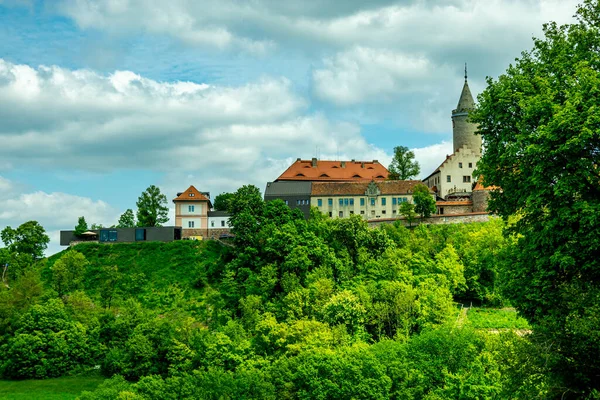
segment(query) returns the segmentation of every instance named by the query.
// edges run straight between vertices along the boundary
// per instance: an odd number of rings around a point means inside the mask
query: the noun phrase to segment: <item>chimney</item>
[[[361,168],[365,169],[364,168],[364,162],[361,162]]]
[[[378,160],[373,160],[374,165],[375,164],[378,164]]]
[[[312,158],[312,167],[317,167],[317,158]]]
[[[346,161],[341,161],[341,168],[345,168],[346,166]]]
[[[301,158],[297,158],[296,161],[296,162],[300,162],[301,160]]]

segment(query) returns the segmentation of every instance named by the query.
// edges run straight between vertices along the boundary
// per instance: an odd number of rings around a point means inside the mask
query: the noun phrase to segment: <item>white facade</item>
[[[183,229],[198,229],[202,228],[201,221],[203,220],[199,217],[182,217],[181,222],[182,220],[181,225]]]
[[[206,207],[206,202],[193,202],[186,201],[186,202],[181,204],[179,212],[180,211],[179,215],[183,217],[184,216],[202,215],[204,210],[203,211],[203,207]]]
[[[456,151],[453,155],[449,156],[432,175],[425,179],[427,186],[431,188],[436,186],[438,195],[445,198],[447,195],[455,193],[470,193],[475,182],[475,178],[473,177],[473,173],[480,156],[468,147],[462,147]]]
[[[229,223],[229,217],[227,216],[209,216],[208,219],[208,229],[221,229],[230,228]]]

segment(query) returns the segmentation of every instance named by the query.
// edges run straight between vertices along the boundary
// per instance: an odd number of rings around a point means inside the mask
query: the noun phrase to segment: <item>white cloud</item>
[[[24,193],[20,185],[0,176],[0,231],[7,226],[16,228],[23,223],[32,220],[38,221],[44,227],[51,238],[51,242],[46,254],[49,255],[61,250],[59,243],[59,231],[73,228],[77,223],[79,217],[83,215],[90,226],[93,222],[109,226],[116,223],[118,216],[118,212],[106,202],[60,192],[47,193],[42,191]]]
[[[446,158],[446,156],[453,153],[452,144],[451,142],[442,141],[444,142],[421,148],[416,148],[412,149],[415,155],[415,160],[418,161],[421,169],[418,179],[423,179],[433,172]]]

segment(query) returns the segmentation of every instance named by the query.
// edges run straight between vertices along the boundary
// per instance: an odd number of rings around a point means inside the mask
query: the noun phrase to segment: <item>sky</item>
[[[135,209],[136,198],[150,185],[158,185],[169,200],[192,184],[213,196],[249,184],[263,188],[277,177],[297,158],[378,160],[388,166],[395,145],[412,148],[421,166],[421,178],[431,173],[452,150],[451,110],[456,106],[464,80],[464,62],[468,63],[469,85],[474,96],[485,88],[485,77],[498,77],[522,51],[532,49],[532,37],[541,37],[545,22],[572,23],[577,0],[154,0],[0,0],[0,230],[34,219],[44,226],[51,239],[47,255],[59,251],[59,230],[73,229],[80,215],[89,222],[111,226],[127,208]],[[170,216],[174,220],[172,202]]]

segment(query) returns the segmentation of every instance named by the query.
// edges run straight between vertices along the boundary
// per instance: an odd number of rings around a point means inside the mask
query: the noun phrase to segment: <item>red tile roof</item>
[[[192,185],[187,190],[182,193],[177,197],[173,199],[173,202],[180,201],[210,201],[207,197],[200,192]]]
[[[480,176],[474,188],[473,187],[473,191],[487,190],[489,191],[498,190],[501,188],[497,186],[492,186],[484,187],[483,184],[483,176]]]
[[[313,182],[311,194],[313,196],[327,196],[350,195],[364,195],[370,182]],[[410,194],[416,185],[424,183],[418,180],[414,180],[406,181],[398,180],[396,181],[379,181],[375,183],[383,195]],[[432,194],[434,193],[430,190]]]
[[[385,180],[388,176],[389,172],[385,167],[376,160],[370,161],[343,161],[307,160],[302,160],[298,159],[282,174],[278,177],[276,181],[358,181]]]

